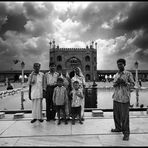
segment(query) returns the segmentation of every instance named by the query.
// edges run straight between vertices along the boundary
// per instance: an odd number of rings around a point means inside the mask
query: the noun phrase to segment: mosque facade
[[[90,46],[86,46],[86,48],[60,48],[58,44],[57,46],[55,43],[55,41],[51,41],[53,42],[49,42],[50,46],[49,51],[49,63],[55,63],[56,65],[56,70],[59,72],[63,70],[66,70],[67,73],[70,73],[73,69],[73,68],[77,66],[80,67],[86,79],[86,81],[92,81],[96,78],[97,72],[97,43],[94,44],[93,40]]]

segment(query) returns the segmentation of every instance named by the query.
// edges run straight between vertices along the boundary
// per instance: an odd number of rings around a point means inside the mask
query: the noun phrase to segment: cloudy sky
[[[48,2],[44,1],[28,2],[18,1],[16,2],[0,2],[0,70],[20,69],[20,63],[16,64],[12,63],[15,58],[25,62],[25,69],[32,69],[32,64],[39,61],[42,65],[41,69],[48,69],[49,55],[49,42],[54,39],[60,47],[80,47],[84,48],[92,42],[92,41],[97,42],[97,70],[116,69],[116,60],[119,58],[125,58],[127,61],[126,69],[134,69],[134,64],[136,60],[139,62],[139,69],[148,69],[148,3],[144,2],[90,2],[88,1],[78,2],[73,1],[69,2]]]

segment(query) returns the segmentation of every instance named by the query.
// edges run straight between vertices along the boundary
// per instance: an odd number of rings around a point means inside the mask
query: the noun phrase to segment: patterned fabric
[[[114,92],[112,97],[114,101],[121,102],[121,103],[125,103],[130,101],[131,93],[130,95],[131,91],[130,92],[131,87],[135,86],[134,85],[134,82],[133,77],[131,72],[127,71],[124,71],[120,73],[119,72],[117,73],[116,74],[114,78],[113,84],[114,88]],[[121,79],[125,81],[125,85],[119,84],[116,86],[115,84],[117,83],[118,79]]]
[[[83,90],[83,85],[85,85],[85,78],[83,77],[81,77],[75,74],[75,76],[71,79],[72,89],[73,87],[73,83],[74,81],[78,81],[80,85],[80,89],[81,87]]]
[[[82,95],[83,98],[83,94],[81,89],[77,89],[79,90],[72,90],[72,107],[78,107],[82,105],[82,101],[84,99],[76,95],[78,94]]]
[[[43,82],[44,74],[41,72],[40,72],[37,74],[33,72],[34,73],[31,73],[28,80],[28,84],[31,85],[31,99],[34,99],[43,98]]]
[[[53,95],[53,102],[57,105],[64,105],[67,101],[68,97],[67,96],[67,91],[65,87],[64,86],[60,87],[57,86],[54,90]]]

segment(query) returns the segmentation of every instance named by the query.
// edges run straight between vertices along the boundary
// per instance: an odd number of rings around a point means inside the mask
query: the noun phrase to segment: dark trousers
[[[64,120],[66,121],[66,114],[65,109],[65,105],[56,105],[56,109],[58,120],[60,120],[60,111],[64,112],[63,113]]]
[[[79,116],[79,121],[81,121],[81,106],[77,107],[71,107],[71,112],[72,120],[74,121],[77,116]]]
[[[122,131],[124,135],[125,134],[129,135],[130,134],[129,121],[129,104],[130,104],[129,102],[125,103],[122,103],[115,101],[113,103],[113,114],[115,126],[115,128]]]
[[[56,109],[54,105],[53,104],[53,99],[52,101],[53,93],[55,86],[47,86],[46,91],[46,116],[47,120],[55,119],[56,111]]]

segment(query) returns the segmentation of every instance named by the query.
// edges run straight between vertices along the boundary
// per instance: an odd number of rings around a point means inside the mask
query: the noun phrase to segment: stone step
[[[103,117],[104,115],[103,116],[103,111],[101,110],[92,110],[92,116],[95,117]]]
[[[14,119],[23,118],[24,118],[24,113],[18,113],[14,114]]]
[[[4,118],[5,116],[5,112],[0,112],[0,119]]]

